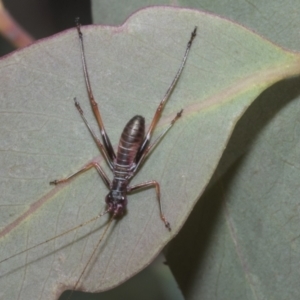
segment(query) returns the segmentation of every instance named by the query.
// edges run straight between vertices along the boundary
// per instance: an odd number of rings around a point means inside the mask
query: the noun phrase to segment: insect
[[[165,105],[178,81],[186,63],[189,52],[196,35],[197,27],[195,27],[187,44],[185,52],[180,66],[174,78],[165,95],[159,104],[147,132],[145,130],[145,120],[142,116],[136,115],[128,122],[122,132],[118,147],[116,153],[106,132],[97,103],[94,98],[88,73],[83,40],[83,36],[79,19],[76,19],[76,26],[79,37],[82,63],[85,82],[90,104],[99,127],[101,136],[101,141],[89,124],[79,103],[74,97],[75,106],[91,134],[106,162],[113,174],[113,179],[111,180],[100,165],[96,162],[92,162],[76,172],[65,178],[51,181],[50,184],[57,185],[68,181],[83,172],[92,168],[96,169],[109,191],[105,199],[106,205],[106,210],[92,219],[39,244],[29,248],[1,261],[0,263],[15,256],[68,233],[93,221],[107,213],[111,213],[111,217],[103,233],[77,281],[73,290],[76,288],[80,280],[108,229],[113,219],[122,216],[126,210],[127,206],[127,195],[133,192],[148,188],[155,188],[157,200],[159,205],[160,217],[167,229],[171,230],[170,224],[164,215],[161,203],[160,186],[157,181],[151,180],[134,185],[130,185],[131,179],[137,174],[138,170],[169,130],[182,115],[183,110],[180,110],[172,120],[168,126],[157,138],[152,144],[150,144],[151,138]]]
[[[78,19],[75,20],[80,42],[82,64],[87,91],[92,109],[100,129],[102,139],[102,143],[89,124],[79,103],[76,98],[74,99],[76,107],[113,174],[112,182],[108,177],[101,166],[96,162],[92,162],[83,168],[66,178],[53,181],[49,183],[56,185],[67,181],[82,172],[94,167],[98,172],[103,181],[109,190],[109,192],[105,199],[108,208],[101,214],[110,213],[115,217],[124,215],[127,205],[127,195],[132,192],[141,190],[147,188],[154,187],[159,205],[160,217],[168,229],[171,230],[170,224],[163,213],[160,196],[160,186],[158,182],[153,180],[134,185],[129,185],[130,181],[136,174],[141,166],[156,146],[169,130],[182,115],[183,110],[179,111],[169,125],[151,145],[150,143],[151,137],[163,110],[165,104],[173,90],[181,74],[186,62],[193,41],[196,36],[197,27],[192,31],[181,65],[174,78],[165,95],[158,106],[147,133],[145,135],[145,120],[142,116],[136,115],[128,122],[123,130],[116,154],[113,148],[105,129],[97,103],[94,98],[87,69],[83,40],[83,35],[81,31],[81,26]]]

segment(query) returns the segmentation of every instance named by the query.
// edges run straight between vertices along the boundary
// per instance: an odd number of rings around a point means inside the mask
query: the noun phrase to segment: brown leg
[[[94,131],[88,122],[84,115],[84,113],[80,106],[80,105],[76,98],[74,98],[75,105],[81,116],[83,120],[90,132],[93,138],[99,149],[103,155],[111,170],[113,170],[113,162],[111,159],[111,155],[109,155],[108,150],[109,149],[106,149],[96,135]]]
[[[159,204],[160,216],[166,227],[170,230],[171,230],[170,224],[166,219],[162,211],[162,209],[160,197],[160,187],[158,182],[153,180],[154,181],[149,181],[141,183],[136,185],[130,186],[127,188],[127,192],[129,193],[135,191],[141,190],[146,188],[155,187],[157,199]]]
[[[83,67],[84,76],[87,90],[91,106],[96,119],[99,126],[104,146],[111,161],[113,161],[115,157],[115,153],[108,136],[105,129],[98,107],[98,105],[94,98],[89,78],[84,50],[83,37],[80,26],[79,19],[76,19],[76,25],[80,41],[81,51],[81,56]]]
[[[55,185],[69,181],[71,179],[77,175],[88,170],[93,167],[95,167],[108,189],[110,189],[110,185],[111,185],[110,181],[108,177],[103,170],[99,164],[95,162],[92,162],[90,163],[78,171],[71,175],[67,177],[62,179],[50,181],[52,182],[49,183]]]
[[[155,148],[157,145],[163,138],[170,129],[174,124],[182,115],[183,110],[181,110],[181,111],[177,113],[175,117],[171,122],[167,128],[162,132],[152,144],[148,146],[141,155],[137,163],[133,172],[135,173],[138,169],[139,167],[145,160]]]
[[[141,147],[139,151],[139,153],[143,153],[143,152],[147,147],[150,141],[153,132],[159,120],[165,104],[172,92],[183,70],[186,63],[187,58],[193,41],[196,36],[197,27],[196,26],[194,30],[191,34],[191,36],[186,48],[184,56],[181,63],[180,67],[175,76],[164,97],[161,101],[156,111],[149,128],[142,146]]]

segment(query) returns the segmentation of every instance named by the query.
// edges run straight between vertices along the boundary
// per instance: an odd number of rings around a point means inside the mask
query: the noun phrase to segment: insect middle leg
[[[75,105],[83,120],[86,125],[99,149],[103,155],[111,170],[113,170],[113,161],[111,158],[112,155],[115,155],[113,150],[113,153],[109,152],[111,151],[105,147],[98,138],[91,126],[89,124],[87,120],[84,115],[84,113],[79,103],[75,97],[74,99]]]
[[[159,204],[160,216],[166,227],[170,230],[171,230],[170,224],[166,219],[163,213],[161,204],[160,195],[160,186],[158,182],[153,180],[151,181],[149,181],[141,183],[136,185],[130,186],[127,188],[127,192],[130,193],[134,191],[136,191],[141,190],[146,188],[155,187],[157,199]]]
[[[144,149],[143,153],[140,153],[140,157],[138,157],[138,161],[133,172],[136,172],[141,164],[142,164],[151,152],[152,151],[154,150],[157,145],[163,138],[166,134],[171,128],[175,123],[182,115],[183,110],[179,111],[169,125],[157,138],[154,142],[145,149]]]

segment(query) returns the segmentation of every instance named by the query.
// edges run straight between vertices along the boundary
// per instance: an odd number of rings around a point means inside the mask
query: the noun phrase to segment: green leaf
[[[184,107],[184,114],[149,158],[132,183],[156,179],[161,185],[163,209],[172,226],[172,233],[168,232],[161,221],[154,190],[149,190],[129,196],[128,212],[121,220],[114,221],[82,279],[78,288],[89,291],[98,291],[108,289],[126,280],[148,265],[170,239],[176,235],[208,183],[222,155],[236,123],[260,93],[275,82],[299,73],[299,55],[285,51],[240,26],[215,16],[195,11],[165,8],[151,8],[135,14],[122,26],[117,28],[93,26],[83,28],[85,47],[92,86],[111,140],[116,147],[123,127],[132,115],[144,115],[148,124],[179,66],[191,31],[198,25],[198,33],[183,74],[163,113],[157,132],[161,132],[179,110]],[[92,160],[104,162],[73,104],[73,98],[77,97],[90,123],[96,128],[88,103],[82,71],[77,33],[74,29],[38,43],[1,60],[1,78],[0,82],[2,191],[1,204],[1,260],[61,233],[90,219],[105,209],[104,199],[107,191],[96,171],[86,172],[69,183],[52,188],[47,182],[71,174]],[[4,298],[15,299],[22,295],[21,299],[56,299],[65,288],[73,288],[88,260],[104,229],[108,217],[104,216],[98,221],[1,263],[0,287]]]
[[[277,95],[284,92],[298,94],[300,85],[299,77],[288,81],[278,83],[259,96],[238,123],[235,129],[212,180],[206,191],[197,204],[184,227],[168,248],[167,257],[171,269],[179,283],[185,298],[192,299],[297,299],[299,278],[298,260],[299,256],[299,158],[299,125],[297,119],[299,112],[299,103],[289,96],[282,98]],[[290,112],[294,109],[295,116]]]
[[[216,172],[217,184],[211,184],[210,189],[190,218],[183,231],[169,248],[167,258],[171,269],[186,299],[290,299],[299,298],[299,276],[297,267],[299,243],[298,193],[299,171],[297,173],[299,157],[298,133],[299,99],[300,86],[299,77],[273,86],[259,97],[237,125],[235,130]],[[298,29],[300,25],[299,11],[300,2],[292,0],[282,5],[281,1],[254,1],[246,2],[226,1],[200,1],[186,5],[213,12],[240,23],[276,43],[290,49],[299,50],[299,42]],[[284,212],[280,217],[274,215],[274,209]],[[220,183],[224,191],[220,196]],[[270,192],[270,182],[274,184]],[[234,230],[237,236],[231,235]]]
[[[298,50],[300,47],[300,41],[298,31],[300,24],[299,12],[300,8],[300,2],[297,0],[290,0],[283,5],[282,1],[278,0],[267,1],[255,0],[242,1],[230,0],[225,1],[213,0],[179,0],[175,1],[169,0],[129,0],[125,1],[113,0],[92,0],[92,11],[93,23],[97,24],[116,25],[122,24],[133,13],[148,6],[159,5],[167,5],[177,7],[182,7],[202,10],[211,13],[217,14],[221,16],[243,25],[253,30],[271,41],[289,49]]]

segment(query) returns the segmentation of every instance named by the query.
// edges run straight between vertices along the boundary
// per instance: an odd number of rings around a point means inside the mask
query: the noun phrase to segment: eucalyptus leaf
[[[154,191],[150,189],[130,196],[127,213],[122,219],[114,221],[92,260],[79,285],[79,289],[93,292],[109,289],[128,279],[149,264],[171,238],[176,235],[211,179],[237,122],[260,93],[275,82],[299,74],[299,54],[291,53],[280,48],[238,25],[219,17],[187,9],[153,8],[139,11],[119,27],[89,26],[82,28],[91,83],[112,143],[116,146],[123,127],[133,115],[143,115],[149,125],[157,106],[177,71],[193,26],[198,26],[198,32],[185,69],[166,107],[156,132],[157,137],[182,107],[183,115],[146,162],[132,182],[132,184],[155,179],[161,184],[162,202],[165,213],[172,226],[172,233],[168,232],[159,218],[159,211]],[[90,219],[105,209],[104,198],[108,191],[95,171],[86,172],[70,182],[53,188],[48,181],[70,175],[92,160],[99,161],[105,168],[105,163],[74,106],[74,96],[80,102],[90,123],[96,128],[89,105],[82,70],[78,37],[74,28],[3,58],[0,63],[1,159],[1,260],[53,237]],[[106,215],[97,221],[10,259],[0,264],[0,292],[3,299],[57,299],[63,290],[74,286],[101,236],[108,219]]]

